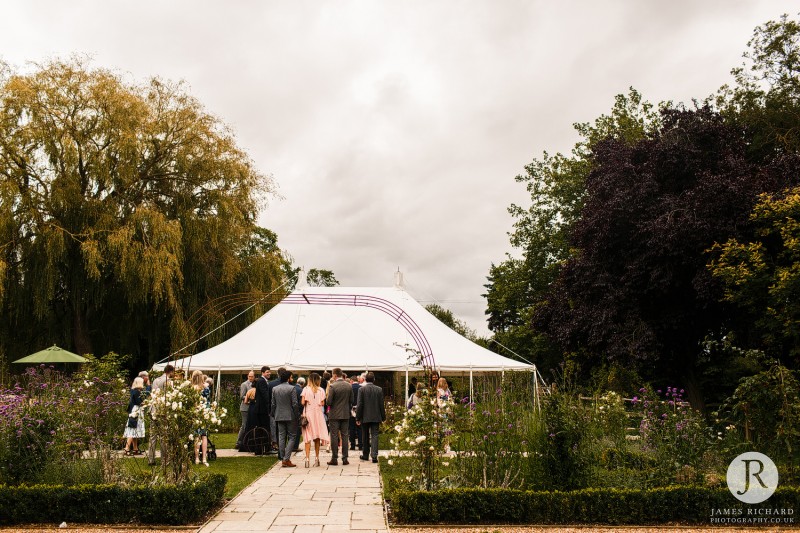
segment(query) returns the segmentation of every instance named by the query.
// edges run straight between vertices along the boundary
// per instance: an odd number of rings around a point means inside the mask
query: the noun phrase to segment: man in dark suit
[[[338,457],[339,435],[341,431],[342,457],[342,465],[348,465],[348,446],[349,422],[352,404],[352,386],[344,380],[342,370],[334,367],[332,379],[329,383],[325,404],[331,407],[328,415],[330,430],[332,459],[326,464],[334,466],[338,465],[337,459]]]
[[[271,413],[276,422],[278,433],[278,453],[283,467],[296,467],[290,460],[292,453],[295,449],[297,436],[294,429],[298,415],[298,403],[294,385],[290,383],[291,371],[283,369],[280,373],[280,384],[273,388],[272,393]]]
[[[270,423],[271,393],[271,389],[269,383],[271,372],[269,367],[263,366],[261,369],[261,377],[255,382],[256,392],[256,412],[258,419],[258,426],[267,429],[268,433],[271,433]]]
[[[350,450],[362,449],[363,440],[360,428],[356,424],[355,411],[357,403],[359,389],[364,382],[364,374],[359,374],[356,379],[354,379],[351,385],[353,392],[353,401],[351,410],[350,427]]]
[[[296,447],[295,452],[301,452],[299,447],[300,441],[301,429],[299,425],[299,418],[302,413],[303,415],[303,408],[301,399],[302,395],[302,391],[306,382],[305,378],[301,377],[297,377],[293,384],[297,398],[298,406],[298,415],[295,420],[296,424],[295,429],[296,440],[295,438]],[[294,375],[290,381],[291,383],[294,379]]]
[[[276,421],[273,415],[270,415],[270,426],[269,424],[271,439],[271,443],[273,451],[277,453],[278,447],[278,432],[277,428]],[[284,367],[280,367],[277,371],[277,375],[276,379],[269,382],[270,394],[271,394],[275,387],[281,384],[280,377],[281,373],[287,369]]]
[[[360,460],[369,460],[371,454],[373,464],[378,462],[378,435],[380,423],[386,420],[386,416],[382,389],[374,384],[375,376],[373,372],[368,372],[365,378],[366,384],[360,388],[356,414],[357,425],[361,426],[363,433],[363,452]]]

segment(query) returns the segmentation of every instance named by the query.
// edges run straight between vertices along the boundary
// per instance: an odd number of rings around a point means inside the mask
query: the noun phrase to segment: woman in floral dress
[[[316,373],[311,373],[309,377],[309,384],[302,390],[301,399],[304,408],[303,412],[308,420],[308,424],[302,428],[302,433],[305,446],[305,467],[309,468],[310,458],[310,446],[312,441],[314,442],[316,459],[314,466],[320,466],[319,455],[321,444],[327,444],[330,439],[323,413],[323,409],[325,404],[325,390],[321,386],[321,376]]]
[[[145,428],[144,415],[141,410],[141,406],[143,402],[143,393],[144,383],[142,377],[137,377],[133,381],[130,391],[130,397],[128,407],[129,421],[134,418],[136,422],[135,428],[130,427],[130,423],[126,424],[123,437],[127,439],[125,446],[125,455],[139,455],[142,453],[138,448],[138,443],[139,439],[143,439],[145,435]]]

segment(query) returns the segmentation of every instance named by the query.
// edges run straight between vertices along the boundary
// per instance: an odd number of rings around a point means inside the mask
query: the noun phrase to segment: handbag
[[[300,426],[304,428],[308,426],[309,423],[308,419],[305,414],[305,410],[304,408],[304,412],[300,417],[299,422]]]
[[[134,417],[130,416],[129,415],[127,423],[127,427],[132,429],[136,429],[138,425],[138,419]]]

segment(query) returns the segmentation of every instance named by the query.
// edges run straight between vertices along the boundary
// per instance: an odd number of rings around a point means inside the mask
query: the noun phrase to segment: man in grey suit
[[[338,465],[337,459],[338,457],[339,435],[341,431],[342,457],[342,465],[348,465],[349,420],[351,412],[353,390],[351,384],[344,380],[342,370],[334,367],[332,379],[328,386],[326,404],[331,407],[328,415],[331,444],[332,459],[326,464],[334,466]]]
[[[249,404],[245,403],[245,396],[248,390],[249,390],[254,386],[255,376],[254,371],[252,370],[247,374],[247,379],[240,386],[240,411],[242,422],[240,430],[237,436],[235,448],[239,449],[242,445],[245,434],[246,425],[248,414]]]
[[[296,449],[297,437],[295,430],[296,424],[295,420],[298,416],[298,404],[294,386],[289,381],[293,373],[288,370],[282,370],[279,375],[281,383],[273,388],[271,402],[271,413],[276,422],[278,434],[278,453],[283,467],[296,467],[291,461],[291,453]]]
[[[378,463],[378,434],[380,423],[386,420],[386,416],[382,388],[374,384],[375,378],[374,373],[368,372],[365,378],[366,382],[359,390],[356,414],[356,423],[362,427],[363,449],[360,459],[366,461],[371,457],[373,463]]]

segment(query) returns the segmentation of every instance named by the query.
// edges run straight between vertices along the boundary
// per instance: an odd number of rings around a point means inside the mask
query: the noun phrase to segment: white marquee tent
[[[173,362],[176,367],[207,372],[244,372],[267,365],[273,368],[284,366],[293,370],[321,370],[339,367],[345,370],[413,371],[422,369],[408,347],[432,353],[435,367],[441,372],[478,372],[514,370],[535,371],[535,366],[501,356],[478,345],[461,336],[442,323],[405,291],[402,285],[402,274],[397,272],[394,287],[309,287],[301,280],[297,289],[252,324],[230,339],[195,355]],[[165,361],[155,367],[163,369]]]

